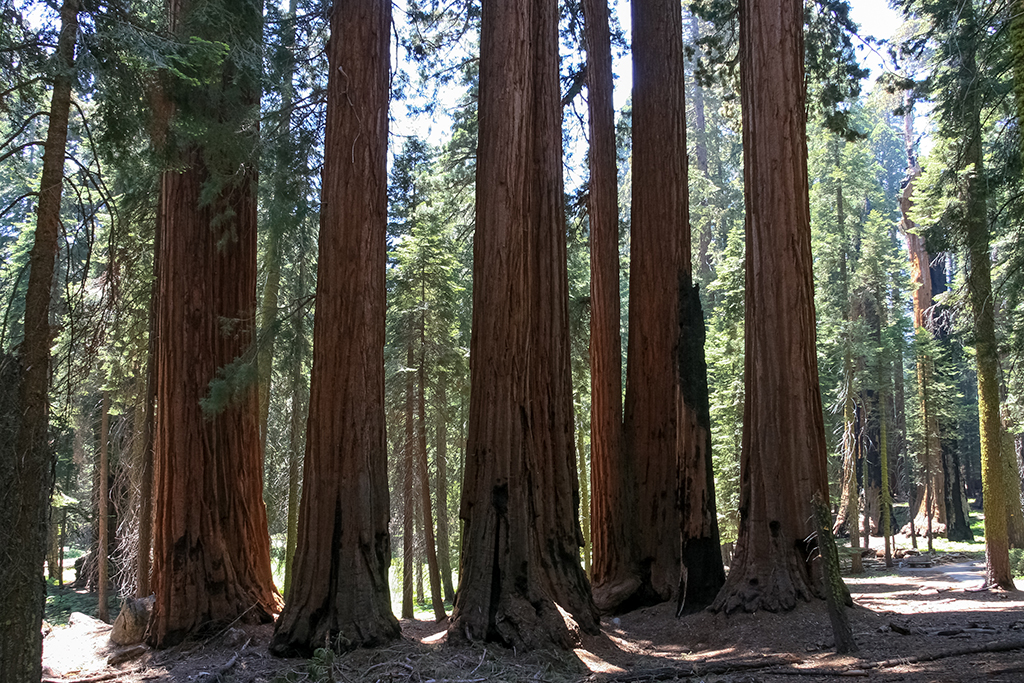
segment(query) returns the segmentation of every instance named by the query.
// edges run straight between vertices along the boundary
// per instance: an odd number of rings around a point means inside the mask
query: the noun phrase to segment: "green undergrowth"
[[[97,615],[99,602],[97,593],[76,590],[69,587],[62,588],[48,582],[44,618],[52,626],[67,626],[71,613],[78,612],[94,617]],[[120,608],[120,598],[116,595],[111,595],[108,600],[108,605],[111,615],[116,615]]]
[[[1011,570],[1015,578],[1024,578],[1024,549],[1016,548],[1010,549],[1010,558]]]

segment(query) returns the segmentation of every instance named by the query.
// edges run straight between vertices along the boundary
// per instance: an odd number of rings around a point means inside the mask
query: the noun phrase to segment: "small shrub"
[[[1014,577],[1024,577],[1024,549],[1014,548],[1009,550],[1010,558],[1010,564],[1011,572]]]

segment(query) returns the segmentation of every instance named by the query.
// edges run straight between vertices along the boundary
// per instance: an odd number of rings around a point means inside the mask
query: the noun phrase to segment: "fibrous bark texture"
[[[742,0],[740,4],[740,42],[746,218],[745,404],[741,467],[740,522],[735,555],[727,581],[712,608],[725,611],[786,610],[820,593],[821,570],[805,540],[814,532],[813,496],[827,500],[826,449],[815,350],[815,321],[806,157],[802,15],[801,0]]]
[[[591,366],[591,450],[592,484],[591,524],[593,561],[591,578],[595,603],[602,610],[612,609],[637,591],[641,584],[639,565],[636,561],[634,515],[622,512],[636,508],[632,465],[623,447],[622,432],[622,356],[621,352],[616,148],[614,122],[612,64],[607,0],[585,0],[584,7],[588,88],[590,188],[588,207],[590,224],[591,306],[589,355]]]
[[[711,466],[710,431],[702,312],[698,294],[692,284],[687,189],[686,131],[681,7],[670,0],[641,0],[632,4],[634,79],[632,196],[629,335],[624,418],[624,443],[635,470],[637,508],[635,565],[640,569],[640,583],[633,595],[621,595],[619,607],[677,599],[682,607],[706,607],[724,581],[719,544]]]
[[[461,581],[449,631],[451,640],[495,640],[521,649],[573,645],[577,628],[596,633],[597,615],[579,558],[582,536],[578,521],[578,487],[573,438],[572,405],[569,358],[567,277],[561,169],[561,118],[558,73],[557,3],[552,0],[514,0],[482,5],[478,157],[470,413],[461,517],[464,521]]]
[[[398,623],[391,611],[387,573],[391,558],[384,411],[384,339],[385,259],[390,2],[383,0],[341,0],[333,6],[328,53],[330,65],[313,361],[302,501],[290,599],[276,625],[271,651],[281,655],[307,655],[326,644],[338,650],[384,643],[399,636]]]
[[[55,260],[57,255],[67,135],[72,88],[71,75],[78,24],[78,0],[65,0],[61,9],[61,31],[57,48],[58,66],[53,87],[40,186],[36,229],[30,257],[29,279],[25,300],[24,337],[16,358],[0,357],[0,376],[5,386],[17,389],[1,393],[4,410],[0,422],[0,478],[5,492],[0,495],[0,581],[5,597],[0,625],[0,680],[12,683],[37,683],[41,676],[42,643],[41,626],[47,592],[42,568],[47,552],[48,526],[55,459],[48,440],[51,327],[50,322],[50,302]]]
[[[156,597],[149,638],[157,646],[171,646],[193,632],[239,619],[270,620],[280,605],[271,573],[266,511],[262,496],[262,467],[256,387],[242,379],[238,362],[252,347],[256,303],[256,175],[252,151],[257,133],[245,117],[258,105],[259,91],[253,74],[229,58],[221,65],[222,72],[197,92],[189,85],[167,81],[173,117],[238,134],[235,147],[212,146],[208,138],[168,140],[177,147],[165,151],[177,163],[161,177],[159,216],[158,348],[156,393],[154,554],[152,587]],[[205,9],[181,0],[170,5],[170,28],[183,38],[221,36],[218,24]],[[260,3],[249,0],[232,5],[233,40],[258,39],[262,25]]]
[[[206,414],[200,404],[217,372],[246,353],[252,340],[256,268],[256,228],[255,179],[251,174],[212,205],[200,206],[200,196],[209,178],[197,153],[191,154],[188,170],[165,172],[160,194],[163,212],[158,353],[154,555],[152,584],[156,597],[150,639],[158,646],[172,645],[202,626],[230,622],[244,614],[267,620],[279,605],[271,573],[266,512],[262,497],[262,475],[256,387],[241,387],[216,413]],[[235,218],[226,225],[221,219],[230,211]]]

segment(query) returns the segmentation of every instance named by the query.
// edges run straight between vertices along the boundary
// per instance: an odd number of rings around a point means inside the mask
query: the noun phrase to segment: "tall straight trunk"
[[[588,577],[591,575],[592,565],[592,544],[591,518],[590,481],[584,443],[584,430],[579,430],[575,442],[578,460],[577,468],[580,490],[580,504],[581,526],[583,537],[582,553],[584,570]]]
[[[839,513],[834,525],[834,533],[839,533],[844,530],[848,533],[851,547],[860,547],[859,506],[859,489],[857,471],[857,458],[858,450],[856,446],[857,419],[854,395],[854,372],[852,350],[848,343],[844,352],[843,423],[842,449],[843,457],[843,464]]]
[[[297,546],[300,499],[300,484],[302,477],[302,461],[308,401],[308,388],[306,381],[304,361],[307,356],[306,328],[304,311],[300,309],[293,314],[291,323],[294,342],[296,346],[290,370],[291,410],[289,432],[287,525],[285,557],[285,569],[283,590],[286,600],[289,599],[294,571],[294,558]],[[306,260],[300,259],[296,284],[296,291],[301,295],[306,292],[307,282]],[[300,253],[304,253],[305,249],[300,249]]]
[[[879,337],[879,348],[876,373],[879,397],[878,403],[880,478],[880,519],[879,528],[883,537],[884,559],[886,567],[893,567],[891,535],[892,537],[892,500],[889,473],[890,475],[890,422],[888,409],[891,404],[891,385],[892,367],[889,350]],[[879,321],[879,330],[883,329],[889,324],[884,290],[879,286],[875,293],[875,303]]]
[[[471,390],[465,477],[460,515],[465,522],[460,585],[448,635],[453,640],[494,640],[522,649],[573,645],[571,620],[587,633],[597,633],[597,615],[579,558],[582,537],[578,520],[578,487],[574,450],[568,326],[568,294],[562,176],[561,115],[558,69],[558,4],[553,0],[512,0],[482,5],[473,321],[470,362]]]
[[[880,446],[881,440],[882,419],[885,398],[879,388],[881,383],[875,389],[867,388],[863,391],[865,415],[864,472],[862,483],[864,494],[864,514],[865,536],[868,540],[871,534],[880,535],[881,523],[881,493],[882,479]],[[865,321],[871,345],[882,355],[882,318],[883,312],[874,292],[864,289],[860,295],[864,302]],[[874,367],[869,359],[865,359],[865,374],[870,374],[871,370],[876,370],[875,375],[876,381],[881,382],[876,366],[880,361],[876,358]],[[869,547],[866,541],[864,548]]]
[[[845,529],[849,534],[851,547],[860,547],[859,510],[859,482],[857,474],[857,416],[855,396],[855,373],[852,340],[848,334],[844,344],[843,431],[842,444],[843,462],[842,481],[839,512],[833,527],[835,534]],[[849,270],[846,257],[839,261],[839,282],[843,302],[846,308],[846,319],[849,331],[854,328],[854,322],[863,313],[850,294]],[[846,231],[845,210],[841,180],[837,182],[835,205],[841,249],[846,250],[849,243]],[[837,150],[836,158],[841,160],[841,154]],[[860,564],[854,559],[854,570]]]
[[[591,448],[592,482],[591,525],[593,560],[591,576],[595,604],[602,610],[611,609],[634,593],[641,586],[640,569],[636,561],[634,516],[621,511],[635,508],[632,463],[624,449],[622,433],[622,357],[620,327],[620,311],[616,145],[615,141],[612,64],[607,0],[585,0],[584,9],[588,88],[590,187],[588,207],[590,225],[591,307],[589,356],[591,365]]]
[[[276,623],[271,652],[307,656],[328,641],[337,649],[380,644],[396,638],[400,631],[389,602],[388,569],[391,559],[384,408],[384,375],[387,149],[389,88],[391,4],[385,0],[341,0],[333,5],[327,50],[329,67],[314,341],[303,490],[291,599]]]
[[[823,571],[819,562],[808,563],[814,549],[807,541],[814,527],[812,499],[827,500],[826,448],[817,369],[808,190],[803,52],[803,7],[800,0],[740,0],[740,54],[746,220],[745,398],[740,490],[740,524],[733,563],[725,585],[712,607],[720,611],[791,610],[798,602],[820,594]]]
[[[160,277],[160,248],[161,202],[158,206],[157,222],[154,228],[153,251],[153,278],[150,290],[147,351],[145,377],[143,418],[141,433],[136,436],[141,440],[137,462],[140,470],[138,547],[136,561],[136,598],[145,598],[151,594],[151,577],[153,537],[154,485],[154,458],[156,375],[158,364],[158,308]],[[165,129],[158,134],[166,134]]]
[[[901,221],[900,228],[906,239],[911,268],[911,276],[914,329],[928,329],[932,304],[931,258],[926,249],[924,238],[914,232],[917,228],[910,216],[915,181],[922,174],[915,151],[914,119],[912,101],[908,95],[904,103],[904,141],[907,158],[907,181],[900,198]],[[941,465],[941,446],[939,442],[937,421],[932,416],[923,426],[926,436],[923,445],[924,469],[929,479],[918,484],[914,497],[918,505],[910,510],[917,531],[936,524],[945,525],[946,517],[944,498],[940,498],[933,503],[934,496],[927,495],[930,490],[944,490],[943,469]],[[917,375],[919,389],[930,384],[933,367],[928,358],[917,358]],[[918,397],[923,413],[927,398],[920,392]]]
[[[422,503],[421,499],[417,499],[414,492],[414,504],[413,529],[414,537],[423,542],[414,543],[414,572],[415,604],[420,605],[425,604],[424,579],[423,570],[424,554],[420,552],[426,546],[423,531],[423,524]],[[410,464],[418,469],[414,452],[414,459]],[[419,479],[418,475],[414,478]]]
[[[407,348],[405,399],[405,436],[403,452],[403,563],[402,618],[411,619],[414,615],[414,596],[415,556],[414,547],[415,513],[414,482],[415,476],[415,457],[413,452],[415,441],[414,402],[414,385],[412,373],[408,369],[412,367],[413,357],[413,350],[411,345]]]
[[[306,384],[304,362],[307,352],[305,316],[303,310],[299,310],[294,313],[291,321],[293,338],[297,347],[295,351],[290,370],[291,410],[289,432],[287,528],[285,556],[284,594],[287,600],[290,594],[294,570],[294,558],[297,546],[300,499],[300,484],[302,477],[302,458],[305,432],[304,428],[308,402],[308,388]],[[299,264],[296,288],[300,295],[306,291],[307,281],[306,261],[302,259]]]
[[[97,551],[98,573],[98,583],[97,587],[98,603],[97,617],[101,620],[110,623],[109,608],[109,503],[110,496],[109,485],[110,470],[109,465],[109,418],[110,400],[108,392],[103,391],[99,442],[99,468],[98,525],[98,546]]]
[[[1014,586],[1010,565],[1007,520],[1009,512],[1005,479],[1007,471],[1002,448],[998,372],[998,356],[991,270],[991,254],[987,215],[987,190],[982,147],[982,130],[976,56],[977,41],[968,40],[962,53],[958,79],[963,112],[969,118],[964,152],[965,164],[973,170],[967,180],[965,230],[968,263],[967,288],[974,319],[974,338],[976,354],[983,491],[985,513],[986,569],[988,585],[1013,590]],[[968,4],[958,30],[977,29],[972,5]]]
[[[711,464],[709,403],[704,352],[704,326],[698,293],[692,283],[687,192],[686,134],[681,6],[671,0],[641,0],[632,4],[634,41],[633,149],[629,335],[624,420],[625,444],[635,464],[638,506],[636,561],[642,569],[640,586],[627,600],[644,604],[677,598],[681,608],[699,608],[709,604],[724,581],[718,535]]]
[[[421,354],[417,373],[418,385],[417,455],[422,495],[421,502],[423,513],[424,536],[432,605],[436,621],[444,620],[447,616],[444,606],[444,596],[442,590],[435,540],[427,449],[426,420],[426,397],[425,362],[422,351],[425,346],[421,337]]]
[[[892,411],[895,443],[893,450],[897,457],[890,459],[890,479],[894,497],[898,499],[909,492],[909,487],[905,489],[901,483],[899,473],[905,471],[905,462],[908,458],[907,448],[906,397],[903,367],[904,367],[904,358],[902,346],[897,346],[892,363],[893,388]],[[897,297],[894,291],[893,298],[897,301]]]
[[[443,371],[439,374],[437,405],[437,417],[435,430],[436,444],[436,465],[437,473],[435,490],[437,515],[437,539],[439,568],[446,601],[454,602],[455,592],[452,580],[452,570],[450,549],[451,543],[449,528],[448,483],[447,467],[448,431],[448,418],[447,373]]]
[[[270,204],[270,221],[265,264],[266,276],[260,309],[260,340],[257,354],[259,385],[261,447],[265,459],[267,446],[270,393],[272,378],[282,267],[282,243],[286,234],[294,227],[295,205],[283,206],[292,197],[289,188],[293,152],[290,144],[292,132],[292,107],[294,96],[293,80],[296,66],[293,54],[296,37],[296,19],[297,0],[289,0],[288,9],[282,23],[282,50],[285,54],[280,92],[282,117],[277,135],[285,135],[285,143],[279,142],[275,153],[276,161],[273,182],[274,196]]]
[[[186,172],[165,172],[161,191],[165,220],[161,259],[159,368],[157,373],[156,492],[153,586],[156,596],[151,637],[158,646],[172,645],[204,625],[230,622],[243,615],[270,620],[278,605],[271,572],[266,512],[263,500],[257,397],[255,388],[245,390],[214,416],[203,412],[200,403],[217,371],[245,353],[251,342],[251,321],[254,310],[256,262],[255,240],[256,214],[252,176],[214,206],[200,207],[200,196],[209,178],[196,151],[188,157]],[[237,238],[222,246],[220,231],[210,227],[230,207],[237,219],[232,229]],[[234,334],[224,335],[224,319],[240,322]]]
[[[30,256],[29,278],[25,298],[24,337],[16,359],[2,359],[3,378],[18,386],[16,401],[11,395],[11,415],[20,415],[18,423],[6,425],[17,432],[13,442],[0,447],[0,480],[8,493],[0,510],[0,582],[5,592],[4,617],[0,622],[0,680],[11,683],[37,683],[41,677],[42,639],[41,632],[46,590],[43,568],[47,546],[47,533],[55,458],[48,442],[49,412],[50,349],[53,337],[50,324],[50,303],[55,261],[58,251],[62,192],[79,7],[78,0],[65,0],[60,10],[61,26],[57,49],[58,65],[53,85],[38,202],[36,228]]]
[[[201,92],[176,91],[188,100],[190,116],[201,117],[207,125],[238,131],[233,148],[204,149],[198,141],[185,141],[168,152],[176,163],[161,176],[159,218],[158,360],[156,393],[154,553],[152,587],[156,596],[149,637],[155,646],[170,646],[198,631],[244,618],[269,621],[281,602],[273,583],[263,485],[256,387],[239,387],[219,401],[209,389],[219,374],[251,350],[256,306],[256,174],[252,154],[259,135],[247,118],[259,104],[257,76],[229,58]],[[188,1],[182,0],[170,4],[170,30],[183,39],[222,37],[218,21],[196,21]],[[251,0],[232,6],[232,36],[258,38],[262,30],[262,3]],[[170,116],[183,116],[171,104]],[[223,106],[223,100],[235,100],[235,106]]]
[[[304,387],[302,376],[301,360],[296,360],[291,380],[291,412],[289,430],[287,524],[285,555],[285,568],[282,591],[287,601],[291,589],[293,573],[293,564],[297,541],[302,442]],[[296,317],[302,318],[298,313]]]
[[[282,235],[280,229],[271,228],[265,259],[266,280],[264,285],[260,307],[260,336],[257,357],[260,417],[259,421],[262,455],[266,457],[269,417],[270,390],[272,381],[274,352],[282,265],[281,248]]]

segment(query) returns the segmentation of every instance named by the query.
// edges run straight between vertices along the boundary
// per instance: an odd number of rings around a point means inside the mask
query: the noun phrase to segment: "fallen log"
[[[830,668],[780,669],[771,671],[771,675],[820,676],[859,676],[866,675],[866,671],[909,665],[968,655],[987,653],[1005,652],[1024,649],[1024,638],[1014,640],[992,641],[988,643],[927,654],[904,657],[872,662],[865,662],[846,668],[828,667]]]
[[[752,660],[720,661],[685,663],[676,666],[637,670],[626,674],[613,675],[599,679],[607,683],[641,683],[645,681],[657,681],[674,680],[680,677],[689,676],[718,675],[746,671],[764,669],[797,663],[803,660],[792,657],[766,657]]]

